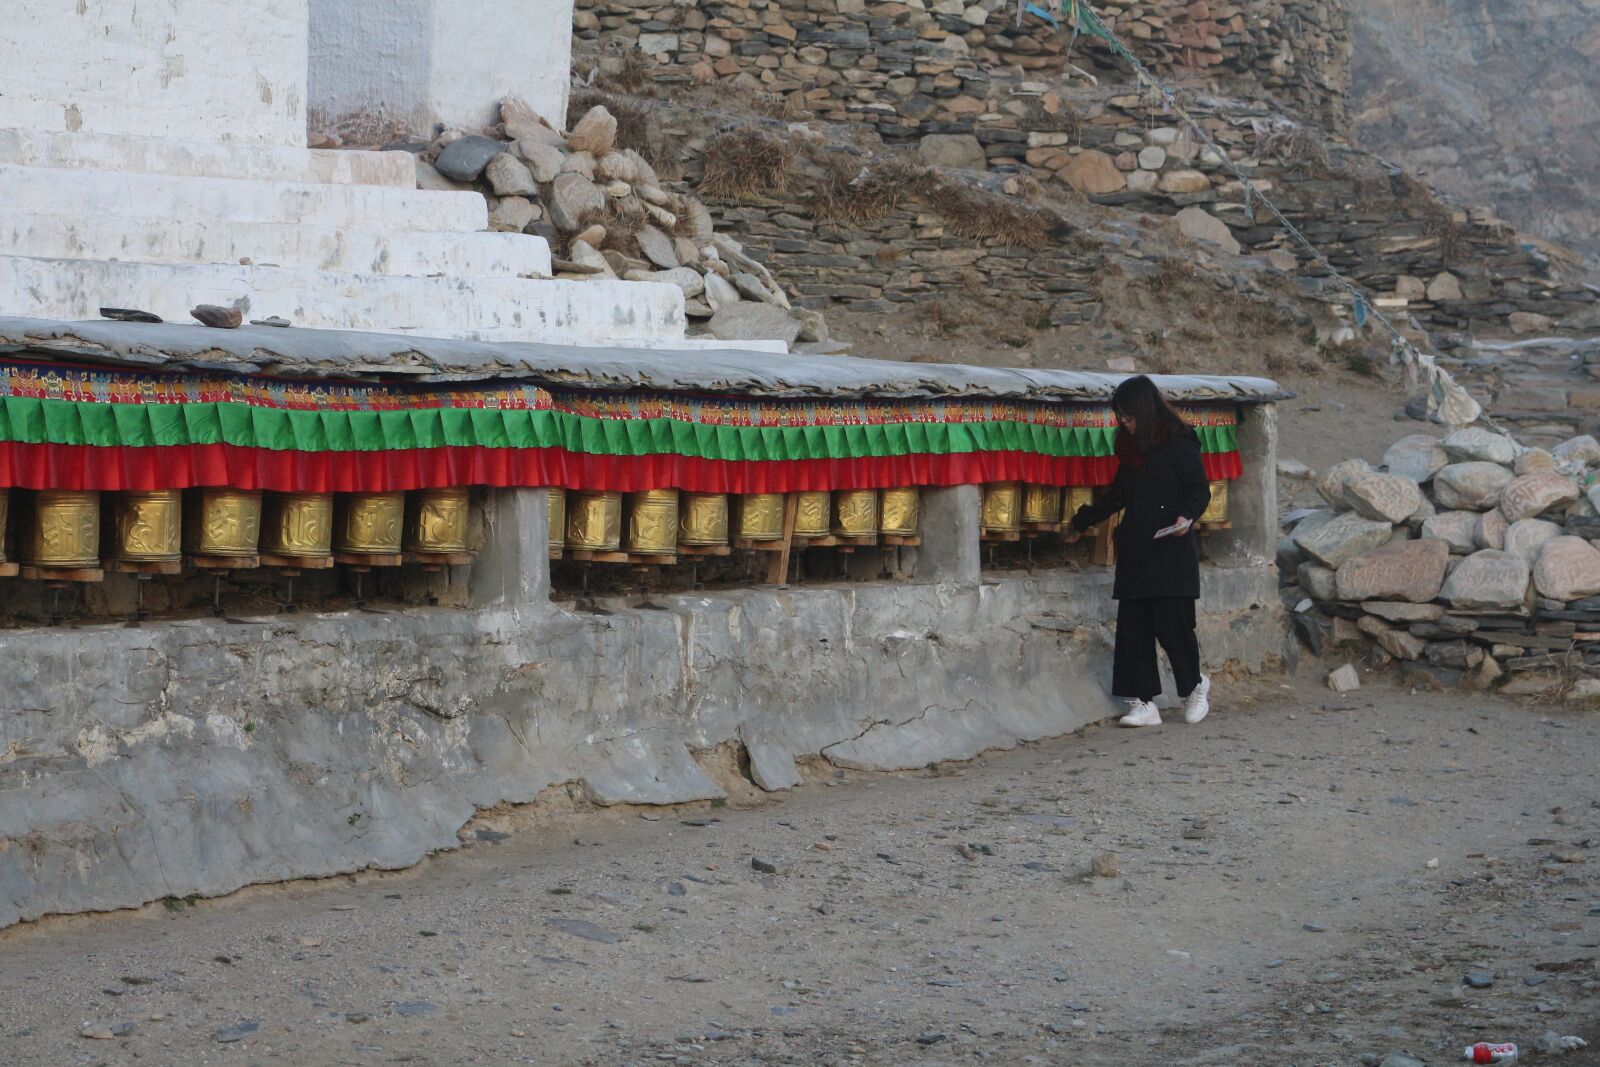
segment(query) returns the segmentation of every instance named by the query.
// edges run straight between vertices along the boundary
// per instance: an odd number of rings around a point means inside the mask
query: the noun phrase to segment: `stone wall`
[[[1072,48],[1070,29],[1056,30],[1030,15],[1020,29],[1006,0],[866,3],[862,0],[791,0],[761,4],[742,0],[683,5],[658,0],[577,0],[576,49],[633,45],[664,69],[705,83],[720,82],[783,96],[797,115],[872,124],[892,144],[934,135],[1012,129],[1020,114],[1006,97],[1012,85],[1024,83],[1047,95],[1070,81],[1086,82],[1072,67],[1127,71],[1099,40],[1082,39]],[[1204,84],[1241,96],[1270,95],[1311,121],[1343,126],[1350,57],[1344,6],[1332,0],[1242,0],[1113,0],[1097,5],[1103,17],[1152,69],[1179,82]]]

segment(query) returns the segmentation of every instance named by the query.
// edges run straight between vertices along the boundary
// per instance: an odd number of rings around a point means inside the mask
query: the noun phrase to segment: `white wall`
[[[336,133],[350,143],[374,143],[405,137],[428,138],[438,123],[473,130],[497,121],[499,100],[511,93],[519,94],[554,125],[563,125],[569,75],[572,0],[384,0],[310,0],[310,130],[313,135]]]
[[[0,128],[169,137],[208,142],[231,141],[299,146],[305,145],[307,0],[15,0],[0,5]]]

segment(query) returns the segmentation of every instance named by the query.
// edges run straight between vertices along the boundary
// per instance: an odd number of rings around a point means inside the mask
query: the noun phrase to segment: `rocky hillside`
[[[1527,233],[1568,246],[1586,256],[1590,269],[1600,273],[1600,3],[1595,0],[1523,0],[1517,3],[1494,3],[1487,0],[1350,0],[1353,42],[1353,108],[1358,143],[1398,163],[1464,203],[1484,204]]]

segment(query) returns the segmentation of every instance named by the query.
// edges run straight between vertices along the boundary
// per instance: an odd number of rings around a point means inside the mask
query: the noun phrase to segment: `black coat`
[[[1137,467],[1120,465],[1112,483],[1100,499],[1079,509],[1071,521],[1076,529],[1083,532],[1121,511],[1125,513],[1116,533],[1117,557],[1113,596],[1118,599],[1141,599],[1166,597],[1199,598],[1199,537],[1194,531],[1157,540],[1153,535],[1182,517],[1197,520],[1210,503],[1210,492],[1197,435],[1187,426],[1150,454],[1145,463]]]

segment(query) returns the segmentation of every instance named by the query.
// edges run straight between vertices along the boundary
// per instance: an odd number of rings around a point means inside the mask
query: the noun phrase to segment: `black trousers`
[[[1120,600],[1115,641],[1112,690],[1116,697],[1151,700],[1162,692],[1157,656],[1157,642],[1166,651],[1180,696],[1187,697],[1198,685],[1201,677],[1198,644],[1196,634],[1196,600],[1192,598],[1142,598]]]

